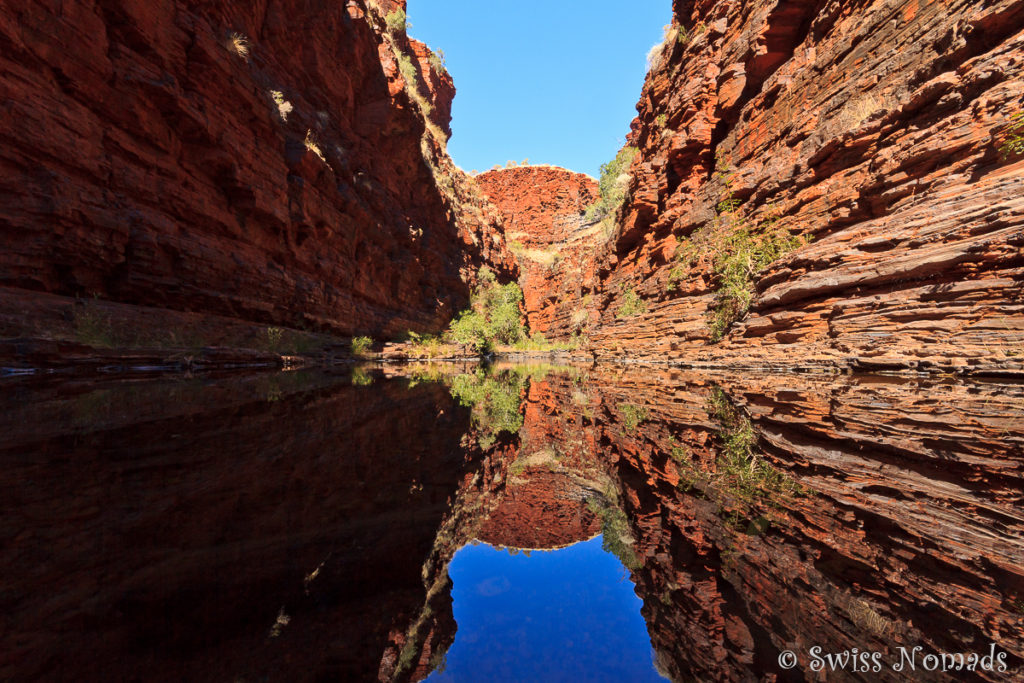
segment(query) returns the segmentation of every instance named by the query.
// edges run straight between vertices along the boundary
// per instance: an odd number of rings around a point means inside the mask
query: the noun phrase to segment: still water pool
[[[19,377],[0,380],[0,681],[576,681],[1023,680],[1024,655],[1024,386],[1010,382],[943,378],[695,372],[669,368],[436,364],[244,375],[180,377]],[[1007,670],[927,668],[926,655],[988,655]],[[847,656],[852,650],[877,656],[877,670]],[[913,652],[915,668],[895,666]]]

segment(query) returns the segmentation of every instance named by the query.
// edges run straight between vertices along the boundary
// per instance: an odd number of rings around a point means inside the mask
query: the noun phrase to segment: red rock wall
[[[1023,372],[1024,327],[1024,157],[1000,154],[1010,116],[1024,109],[1024,1],[921,0],[799,1],[675,0],[673,27],[644,84],[631,139],[640,148],[616,239],[600,263],[601,278],[581,285],[597,294],[593,313],[601,323],[590,336],[597,352],[712,364],[829,364],[867,368],[926,368],[961,371]],[[751,313],[717,345],[710,344],[707,317],[716,292],[712,255],[704,249],[693,262],[676,259],[678,245],[715,220],[716,206],[731,193],[740,202],[739,213],[755,233],[763,232],[773,214],[778,228],[812,241],[759,274]],[[616,313],[630,289],[644,301],[646,312],[621,316]],[[716,172],[716,158],[733,173],[731,191]]]
[[[584,302],[580,282],[587,276],[591,277],[600,242],[598,230],[582,221],[583,212],[598,198],[597,183],[587,175],[549,166],[524,166],[488,171],[475,178],[480,189],[501,212],[507,232],[507,239],[518,264],[528,324],[531,331],[562,338],[584,328],[589,323],[588,302]]]
[[[408,95],[383,31],[383,14],[356,0],[325,5],[307,0],[266,0],[258,3],[113,0],[93,0],[58,6],[33,0],[11,0],[0,7],[0,70],[5,96],[0,112],[0,286],[225,315],[266,323],[387,336],[409,329],[438,330],[467,301],[471,274],[485,261],[504,271],[511,264],[502,250],[501,231],[445,154],[443,141],[425,134],[423,115]],[[434,102],[435,123],[446,130],[454,88],[449,79],[435,74],[420,81]],[[231,36],[244,37],[246,50],[234,49]]]

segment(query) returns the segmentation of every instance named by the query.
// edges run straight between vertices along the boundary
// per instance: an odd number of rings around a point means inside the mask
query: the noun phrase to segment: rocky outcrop
[[[483,262],[507,273],[512,267],[495,216],[443,151],[454,88],[449,77],[434,70],[422,45],[386,30],[384,10],[357,0],[325,6],[304,0],[275,0],[255,6],[229,1],[144,3],[121,0],[94,0],[62,8],[28,0],[15,0],[0,7],[0,65],[6,96],[0,111],[0,192],[4,206],[0,229],[0,286],[232,317],[255,322],[350,334],[395,335],[405,330],[437,331],[466,303],[473,275]],[[404,50],[418,66],[417,84],[407,84],[398,62]],[[431,103],[428,119],[418,99]]]
[[[502,214],[506,228],[506,238],[518,264],[527,320],[531,332],[560,337],[566,337],[587,327],[590,321],[590,301],[585,299],[581,281],[593,278],[597,254],[604,241],[600,228],[586,223],[583,214],[598,196],[597,183],[588,176],[552,166],[521,166],[488,171],[477,176],[476,181],[481,190]]]
[[[599,264],[600,277],[580,284],[594,293],[591,315],[598,323],[589,335],[597,353],[712,365],[822,364],[865,369],[926,369],[961,372],[1021,373],[1024,331],[1024,156],[1002,153],[1011,117],[1023,109],[1024,3],[1020,0],[931,2],[874,0],[868,2],[676,0],[664,44],[654,52],[629,141],[640,148],[615,238]],[[730,253],[749,266],[750,312],[729,327],[721,343],[712,343],[711,319],[726,307],[722,258]],[[790,242],[766,269],[756,264],[759,235]]]

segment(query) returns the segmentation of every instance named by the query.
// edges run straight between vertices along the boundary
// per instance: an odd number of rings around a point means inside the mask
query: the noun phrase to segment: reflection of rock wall
[[[834,652],[856,647],[893,652],[896,645],[920,645],[930,652],[986,651],[990,642],[1009,652],[1012,666],[1024,663],[1022,602],[1024,577],[1019,560],[1024,541],[1024,516],[1020,511],[1024,438],[1018,430],[1024,398],[1020,387],[877,378],[733,377],[648,372],[596,382],[606,408],[600,424],[608,455],[614,463],[645,567],[634,575],[661,665],[677,678],[753,679],[775,672],[778,652],[788,648],[803,652],[815,644]],[[750,414],[763,458],[808,490],[805,495],[756,491],[750,504],[734,493],[715,464],[721,424],[708,410],[711,383],[718,384]],[[648,417],[631,434],[622,428],[621,404],[647,405]]]
[[[469,468],[458,443],[469,421],[441,387],[423,384],[410,392],[397,383],[352,388],[346,379],[286,373],[249,379],[119,382],[88,388],[67,382],[40,388],[8,383],[0,398],[1,456],[6,466],[0,492],[6,503],[0,534],[3,547],[0,631],[6,646],[0,676],[4,680],[373,680],[390,629],[418,609],[424,598],[419,564],[427,557],[450,498]]]

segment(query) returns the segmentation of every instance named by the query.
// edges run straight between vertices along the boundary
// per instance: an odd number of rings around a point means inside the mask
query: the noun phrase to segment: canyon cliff
[[[593,279],[600,228],[585,224],[584,212],[599,196],[597,183],[587,175],[549,166],[522,166],[488,171],[475,177],[480,190],[496,207],[503,219],[509,247],[517,261],[524,298],[525,313],[532,333],[565,337],[587,326],[590,317],[581,284],[586,279]]]
[[[224,0],[206,3],[93,0],[59,7],[30,0],[13,0],[0,7],[0,68],[6,93],[0,112],[0,198],[0,286],[12,289],[4,301],[27,302],[42,293],[229,317],[258,323],[383,338],[408,330],[437,331],[467,302],[475,273],[482,263],[513,275],[497,216],[445,153],[454,84],[430,50],[387,20],[406,3],[275,1],[248,4]]]
[[[525,278],[530,324],[564,338],[574,326],[553,322],[558,304],[569,297],[595,354],[601,358],[630,356],[700,365],[805,366],[1002,373],[1024,373],[1024,157],[1007,150],[1013,120],[1024,108],[1024,2],[826,1],[775,2],[676,0],[664,43],[654,50],[627,144],[637,152],[625,180],[625,200],[589,261],[574,259],[576,247],[565,244],[566,259],[539,227],[554,272]],[[501,206],[509,205],[491,183],[490,196]]]

